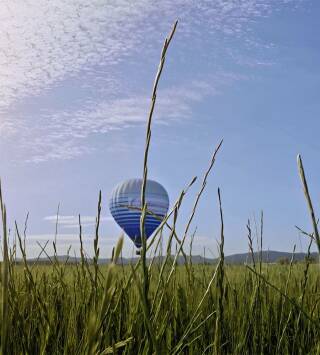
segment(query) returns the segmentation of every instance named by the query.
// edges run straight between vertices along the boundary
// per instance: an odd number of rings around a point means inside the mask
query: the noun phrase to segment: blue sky
[[[298,250],[305,249],[306,242],[294,228],[295,223],[309,231],[310,225],[296,167],[296,154],[302,154],[315,204],[318,209],[320,170],[317,163],[320,146],[318,138],[320,106],[318,95],[320,83],[320,40],[318,35],[320,3],[315,0],[158,1],[112,1],[56,0],[50,1],[3,1],[0,5],[0,172],[10,223],[16,220],[22,228],[26,214],[30,213],[28,228],[28,254],[34,257],[39,251],[38,243],[53,239],[55,213],[60,202],[58,250],[62,255],[70,244],[74,250],[78,249],[76,216],[79,212],[83,217],[86,248],[89,255],[92,249],[92,235],[99,188],[103,194],[103,220],[101,232],[101,256],[108,256],[120,233],[108,212],[108,199],[114,185],[123,179],[141,176],[145,129],[152,85],[163,41],[176,18],[180,22],[170,49],[161,81],[155,113],[148,175],[166,186],[172,203],[192,177],[203,173],[219,140],[224,137],[224,143],[193,224],[197,229],[193,253],[202,253],[205,246],[208,255],[216,253],[216,239],[219,235],[217,187],[221,187],[225,218],[226,254],[247,251],[246,222],[265,211],[265,248],[290,251],[296,242]],[[183,209],[178,229],[182,231],[199,185],[195,185],[190,192]],[[132,245],[128,238],[125,244],[124,255],[132,255]]]

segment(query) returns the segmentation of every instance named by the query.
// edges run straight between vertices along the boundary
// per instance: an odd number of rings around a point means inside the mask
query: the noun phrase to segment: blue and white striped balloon
[[[141,199],[142,179],[129,179],[117,185],[112,192],[109,206],[111,214],[120,227],[121,227],[134,243],[138,249],[142,245],[140,230],[140,222],[141,212],[139,208],[141,209]],[[146,201],[148,211],[152,212],[152,214],[146,214],[145,225],[145,234],[147,239],[152,234],[159,225],[167,213],[169,205],[169,200],[167,192],[162,185],[155,181],[151,180],[147,180],[146,185],[145,201]]]

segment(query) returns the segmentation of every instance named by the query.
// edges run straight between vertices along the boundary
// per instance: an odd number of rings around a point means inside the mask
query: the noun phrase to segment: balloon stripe
[[[112,215],[114,218],[117,217],[128,216],[133,217],[135,216],[140,217],[140,212],[138,213],[128,210],[124,211],[119,211],[112,213]],[[147,213],[146,218],[152,217],[153,218],[158,219],[155,217],[162,218],[165,216],[165,213],[159,213],[156,212],[152,213]]]

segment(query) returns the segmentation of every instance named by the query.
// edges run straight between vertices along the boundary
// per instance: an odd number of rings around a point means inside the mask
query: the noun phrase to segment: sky
[[[200,177],[186,197],[177,228],[182,233],[200,185],[201,178],[219,141],[224,141],[192,225],[192,232],[196,229],[192,253],[216,257],[220,228],[217,188],[221,189],[225,228],[225,254],[247,252],[246,220],[258,221],[262,210],[264,214],[264,249],[290,251],[296,243],[298,251],[306,251],[307,240],[297,232],[295,225],[311,232],[311,226],[300,183],[296,162],[298,152],[302,156],[315,206],[319,211],[320,171],[318,164],[320,103],[318,96],[320,85],[320,39],[318,35],[320,4],[318,0],[276,0],[154,1],[52,0],[3,0],[0,5],[0,174],[12,241],[14,220],[22,232],[28,212],[27,251],[29,257],[37,256],[41,250],[39,246],[49,241],[48,254],[52,252],[56,216],[59,204],[58,253],[65,254],[69,246],[76,255],[79,249],[77,216],[81,213],[86,253],[92,255],[93,237],[99,190],[102,189],[102,218],[100,240],[100,257],[108,257],[122,231],[110,217],[108,202],[113,187],[119,182],[128,178],[142,176],[146,125],[152,87],[164,38],[170,31],[175,20],[179,21],[176,33],[169,49],[159,89],[154,116],[149,162],[149,177],[158,181],[167,189],[172,205],[186,184],[195,176]],[[133,245],[127,237],[123,252],[125,257],[133,254]]]

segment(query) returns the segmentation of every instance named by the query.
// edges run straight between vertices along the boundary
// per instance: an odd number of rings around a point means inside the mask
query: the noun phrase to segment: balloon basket
[[[141,249],[137,249],[136,251],[136,255],[139,256],[141,255]]]

